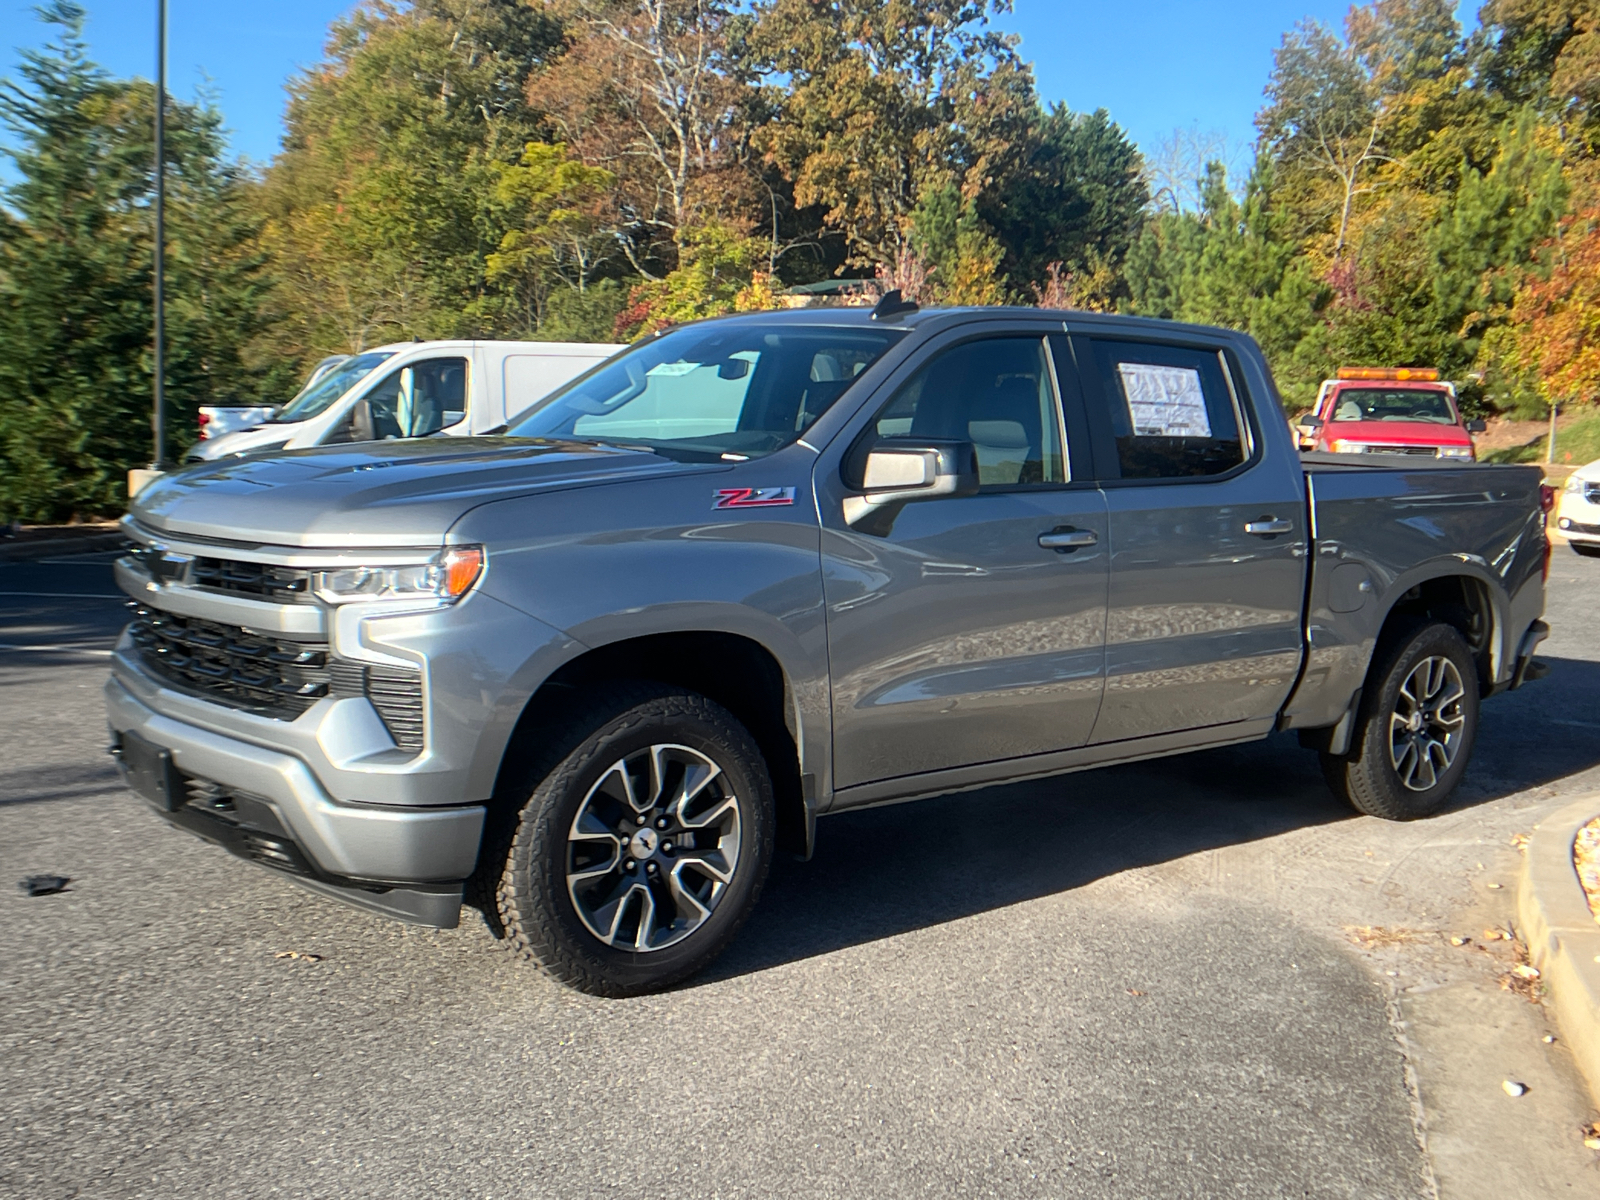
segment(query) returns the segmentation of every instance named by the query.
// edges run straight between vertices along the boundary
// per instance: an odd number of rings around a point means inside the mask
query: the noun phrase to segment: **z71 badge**
[[[716,489],[713,494],[713,509],[737,509],[782,506],[792,506],[795,502],[796,487],[784,487],[752,488],[745,487]]]

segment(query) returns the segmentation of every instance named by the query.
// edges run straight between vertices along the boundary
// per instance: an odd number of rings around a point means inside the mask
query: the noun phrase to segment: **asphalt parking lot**
[[[1354,816],[1336,803],[1293,738],[826,819],[813,862],[780,864],[755,916],[713,972],[667,995],[613,1002],[570,993],[502,954],[470,911],[457,931],[422,931],[345,909],[166,826],[118,784],[104,749],[100,688],[120,614],[106,555],[0,567],[0,1195],[24,1197],[902,1197],[1490,1197],[1600,1194],[1600,1155],[1583,1149],[1576,1129],[1595,1115],[1541,1008],[1499,986],[1515,948],[1482,934],[1510,926],[1518,855],[1511,840],[1569,798],[1600,787],[1600,564],[1561,549],[1551,578],[1549,678],[1486,705],[1476,758],[1454,808],[1432,820],[1402,826]],[[66,893],[26,899],[13,882],[46,870],[73,877]],[[1514,1101],[1499,1086],[1508,1077],[1531,1087]]]

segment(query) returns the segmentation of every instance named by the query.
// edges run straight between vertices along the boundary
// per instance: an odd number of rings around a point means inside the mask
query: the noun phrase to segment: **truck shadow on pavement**
[[[944,923],[1079,887],[1123,871],[1358,817],[1327,790],[1314,754],[1300,749],[1294,734],[1278,734],[1258,743],[1009,785],[826,818],[818,823],[816,852],[809,864],[779,859],[750,922],[720,959],[688,986],[739,975]],[[1549,678],[1485,705],[1473,764],[1450,810],[1455,812],[1600,766],[1600,714],[1600,662],[1549,658]]]

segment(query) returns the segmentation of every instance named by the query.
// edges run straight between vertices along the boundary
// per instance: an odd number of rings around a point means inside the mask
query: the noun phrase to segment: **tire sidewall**
[[[1369,710],[1359,754],[1371,784],[1380,791],[1390,807],[1408,817],[1422,817],[1437,812],[1449,800],[1465,772],[1475,745],[1480,696],[1476,664],[1464,640],[1454,627],[1440,622],[1416,627],[1392,651],[1384,672],[1382,685]],[[1455,665],[1464,687],[1462,741],[1451,764],[1439,777],[1434,786],[1426,791],[1412,791],[1402,783],[1391,757],[1391,718],[1396,709],[1400,688],[1417,664],[1430,657],[1446,657]]]
[[[771,784],[755,741],[733,716],[710,701],[691,693],[667,693],[622,711],[590,734],[536,787],[522,815],[522,826],[512,848],[511,874],[524,882],[528,898],[540,911],[542,930],[561,945],[533,947],[537,956],[547,960],[551,953],[574,963],[605,990],[626,994],[663,987],[694,973],[716,956],[742,923],[758,896],[772,858],[775,820]],[[631,754],[661,742],[682,745],[706,755],[723,771],[740,803],[740,844],[738,865],[715,909],[701,926],[680,942],[658,951],[640,952],[611,948],[589,931],[576,912],[566,882],[568,834],[579,807],[610,766]]]

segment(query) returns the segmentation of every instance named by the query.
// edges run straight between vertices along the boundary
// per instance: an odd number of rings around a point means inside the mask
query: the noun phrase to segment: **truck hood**
[[[129,508],[136,523],[154,533],[277,546],[328,548],[440,546],[446,532],[467,510],[487,502],[531,494],[659,475],[725,471],[720,464],[680,463],[643,450],[578,442],[484,437],[381,442],[316,448],[257,458],[236,458],[198,465],[161,478],[140,491]]]
[[[1472,444],[1470,436],[1461,425],[1452,424],[1448,425],[1421,421],[1341,421],[1328,423],[1322,431],[1322,439],[1330,445],[1335,439],[1367,443],[1427,446],[1466,446]]]

